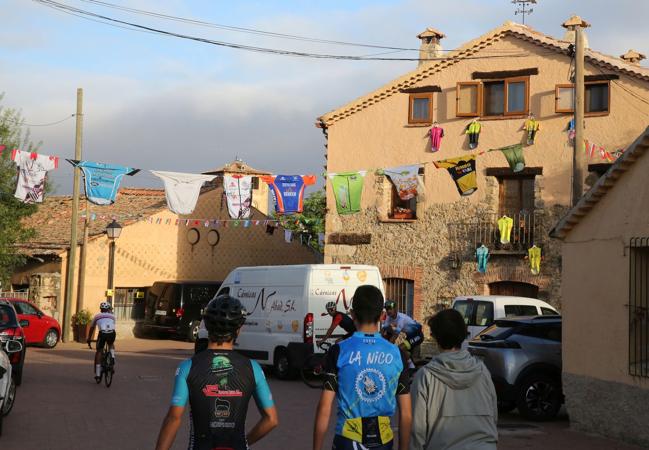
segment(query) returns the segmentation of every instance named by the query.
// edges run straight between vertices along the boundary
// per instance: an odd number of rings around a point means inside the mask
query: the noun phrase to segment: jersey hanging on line
[[[16,190],[14,196],[25,203],[42,203],[44,195],[47,171],[58,168],[58,157],[23,151],[14,148],[10,157],[16,164],[18,168],[18,180]]]
[[[437,168],[446,168],[454,181],[461,196],[468,196],[475,192],[477,189],[476,166],[475,155],[470,155],[433,162]]]
[[[337,213],[341,215],[359,212],[361,208],[361,200],[364,178],[366,171],[358,171],[360,172],[336,173],[331,173],[327,175],[331,180],[337,208]]]
[[[224,188],[229,214],[232,219],[247,219],[251,216],[252,200],[252,176],[236,175],[224,175]]]
[[[124,175],[132,176],[140,170],[118,165],[86,161],[68,160],[73,166],[78,167],[82,170],[84,177],[86,198],[91,202],[98,205],[109,205],[115,202],[121,181]]]
[[[316,180],[316,176],[312,175],[300,176],[302,175],[278,175],[276,176],[265,176],[261,179],[268,184],[272,192],[275,204],[275,211],[279,214],[286,214],[301,213],[303,210],[304,191],[306,186],[315,184]]]

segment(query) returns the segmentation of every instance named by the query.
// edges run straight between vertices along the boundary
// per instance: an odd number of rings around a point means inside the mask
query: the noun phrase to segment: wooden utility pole
[[[91,220],[90,213],[90,203],[86,197],[85,219],[84,223],[82,243],[81,245],[78,284],[78,290],[76,308],[76,312],[79,312],[84,306],[85,284],[86,261],[87,257],[87,247],[89,234],[90,220]]]
[[[80,168],[74,167],[72,212],[71,223],[70,249],[68,255],[68,261],[66,277],[65,292],[64,312],[62,336],[64,342],[70,341],[71,321],[71,317],[74,287],[77,238],[80,180]],[[83,90],[78,87],[77,94],[76,125],[75,148],[75,160],[82,160],[82,137],[83,115],[82,111],[83,101]]]
[[[585,101],[585,85],[584,81],[585,73],[584,67],[585,51],[583,29],[591,26],[579,16],[573,16],[562,25],[574,32],[575,71],[574,76],[574,110],[575,132],[573,159],[572,184],[572,206],[575,206],[582,196],[584,192],[585,179],[587,175],[587,156],[583,148],[584,144]]]

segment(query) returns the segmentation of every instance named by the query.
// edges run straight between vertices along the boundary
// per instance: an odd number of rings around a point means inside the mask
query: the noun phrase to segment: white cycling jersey
[[[95,315],[91,324],[91,327],[97,326],[100,332],[115,332],[115,316],[111,313],[107,313],[103,312]]]

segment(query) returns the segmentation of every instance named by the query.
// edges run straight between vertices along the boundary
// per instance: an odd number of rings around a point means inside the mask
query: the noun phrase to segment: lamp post
[[[122,230],[122,226],[113,219],[111,223],[107,225],[106,229],[106,233],[109,240],[109,265],[108,288],[111,292],[110,299],[112,305],[114,295],[113,295],[112,291],[114,287],[114,271],[115,249],[116,241],[120,236]]]

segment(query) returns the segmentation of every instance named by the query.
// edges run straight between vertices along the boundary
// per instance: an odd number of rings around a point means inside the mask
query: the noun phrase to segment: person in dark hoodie
[[[410,445],[409,450],[496,450],[498,441],[497,426],[498,411],[496,393],[489,371],[483,363],[461,348],[462,343],[467,334],[466,325],[459,311],[448,309],[439,312],[428,321],[429,328],[440,349],[440,353],[416,373],[411,389],[413,412]]]

